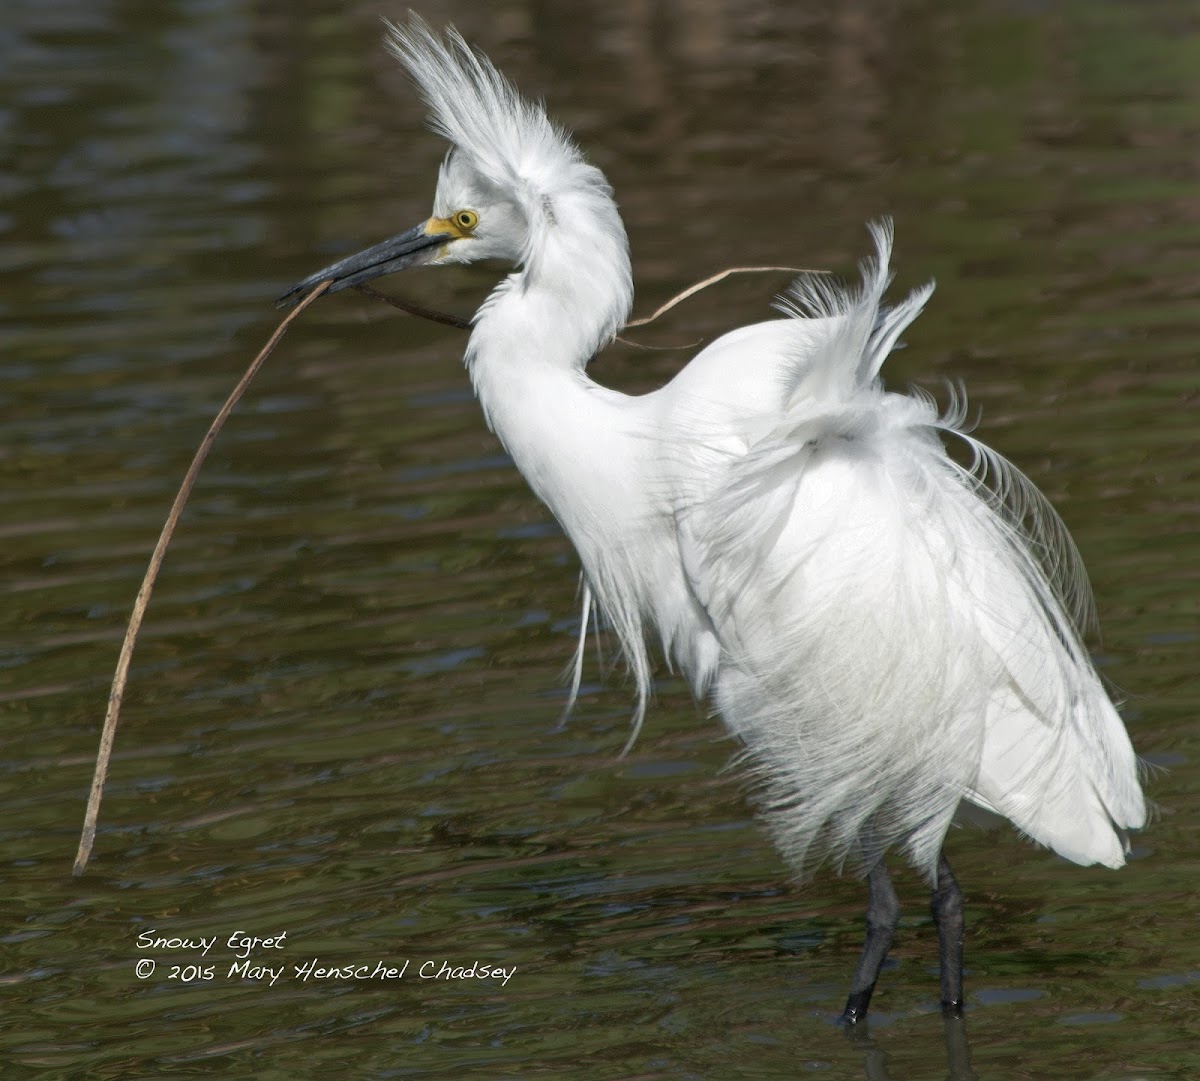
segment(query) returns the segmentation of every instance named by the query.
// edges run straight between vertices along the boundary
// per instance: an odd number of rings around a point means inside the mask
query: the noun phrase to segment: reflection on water
[[[379,40],[378,5],[195,0],[173,5],[8,1],[0,25],[0,537],[3,852],[13,915],[2,943],[11,1024],[0,1041],[12,1077],[222,1076],[527,1077],[624,1077],[960,1076],[1124,1079],[1194,1075],[1195,859],[1185,829],[1197,807],[1195,353],[1199,261],[1197,15],[1188,3],[904,3],[433,4],[430,21],[454,19],[533,95],[544,95],[614,182],[633,240],[640,312],[730,262],[849,266],[864,247],[863,220],[895,215],[901,288],[936,275],[940,290],[893,365],[896,382],[965,379],[988,439],[1024,467],[1062,510],[1092,570],[1105,631],[1102,671],[1123,692],[1135,745],[1163,770],[1150,787],[1165,811],[1122,874],[1072,868],[1010,836],[955,835],[952,858],[967,893],[969,1026],[938,1028],[934,937],[918,880],[897,878],[907,917],[879,991],[871,1044],[848,1043],[833,1026],[859,946],[862,885],[830,877],[798,890],[748,813],[721,734],[666,672],[644,736],[628,761],[614,758],[626,735],[628,689],[589,660],[582,709],[556,731],[576,612],[574,555],[485,431],[459,363],[462,338],[349,295],[320,302],[278,350],[217,444],[169,556],[139,645],[92,872],[68,878],[107,687],[127,612],[175,485],[213,411],[274,325],[273,295],[314,266],[410,224],[426,212],[441,149]],[[285,964],[441,960],[517,967],[510,982],[245,980],[232,950],[138,952],[136,937],[150,927],[176,936],[286,933]],[[672,313],[638,340],[673,345],[762,317],[773,285],[742,280]],[[687,355],[613,348],[596,362],[600,379],[634,391],[662,383]],[[469,269],[405,283],[436,306],[468,313],[492,284],[487,271]]]
[[[945,1017],[943,1021],[943,1030],[947,1081],[978,1081],[979,1075],[973,1069],[965,1019]],[[862,1054],[866,1081],[895,1081],[896,1075],[890,1072],[887,1052],[877,1041],[871,1038],[867,1024],[863,1023],[847,1031],[847,1037],[853,1047]]]

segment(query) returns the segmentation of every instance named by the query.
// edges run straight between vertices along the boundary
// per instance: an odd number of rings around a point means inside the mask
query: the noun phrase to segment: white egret
[[[406,267],[500,259],[514,266],[476,313],[464,360],[488,424],[579,551],[584,577],[584,629],[594,606],[615,631],[637,687],[636,733],[651,685],[648,631],[741,742],[763,813],[782,851],[802,877],[822,861],[856,861],[868,882],[867,936],[842,1020],[863,1018],[900,915],[883,856],[896,846],[929,878],[939,939],[942,1005],[950,1015],[962,1010],[962,897],[941,848],[960,807],[1008,819],[1022,834],[1079,864],[1123,865],[1127,830],[1145,824],[1135,753],[1080,639],[1092,616],[1090,590],[1075,548],[1054,510],[1017,469],[966,432],[961,400],[941,415],[929,397],[885,391],[880,366],[933,292],[925,285],[891,308],[882,305],[893,235],[889,223],[871,226],[875,249],[856,288],[808,275],[791,285],[780,317],[733,331],[704,349],[663,388],[638,397],[617,393],[589,379],[585,365],[621,329],[632,304],[628,241],[611,189],[568,137],[452,29],[441,37],[415,18],[406,27],[391,26],[388,43],[428,102],[433,129],[450,142],[428,221],[309,276],[280,301],[331,279],[330,293]],[[942,437],[964,441],[974,462],[967,468],[948,455]]]

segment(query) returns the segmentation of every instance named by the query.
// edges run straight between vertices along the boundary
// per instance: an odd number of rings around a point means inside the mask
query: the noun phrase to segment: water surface
[[[556,730],[576,619],[576,557],[484,427],[460,364],[462,337],[351,294],[323,300],[294,328],[220,438],[170,553],[137,651],[93,865],[81,881],[68,876],[110,676],[130,604],[175,486],[216,407],[277,321],[271,298],[313,268],[425,217],[441,148],[380,41],[380,5],[193,0],[167,5],[9,0],[0,22],[0,469],[3,860],[6,876],[4,1077],[507,1078],[958,1077],[1031,1078],[1127,1080],[1200,1074],[1197,1025],[1197,542],[1197,301],[1200,294],[1200,16],[1189,2],[937,3],[436,4],[425,15],[457,24],[569,127],[614,183],[632,239],[640,312],[729,263],[809,264],[850,272],[867,245],[863,221],[887,212],[896,217],[899,288],[936,276],[939,292],[888,369],[895,385],[965,382],[985,437],[1029,472],[1064,514],[1091,569],[1105,634],[1096,652],[1123,708],[1162,814],[1122,873],[1072,867],[1008,834],[955,833],[948,848],[969,902],[967,1048],[946,1041],[936,1010],[936,945],[920,880],[898,874],[906,918],[877,999],[871,1042],[848,1042],[834,1026],[861,938],[862,885],[828,875],[797,888],[750,813],[722,731],[665,671],[642,739],[624,761],[629,687],[590,660],[578,715]],[[651,344],[687,343],[762,317],[780,281],[728,283],[641,334]],[[596,362],[597,378],[633,392],[667,380],[688,354],[613,348]],[[495,278],[475,268],[412,277],[410,294],[468,313]],[[229,935],[287,936],[251,959],[288,968],[283,979],[244,980]],[[292,966],[411,965],[402,979],[297,977]],[[516,968],[508,981],[420,978],[424,962]],[[210,951],[138,945],[149,935],[220,940]]]

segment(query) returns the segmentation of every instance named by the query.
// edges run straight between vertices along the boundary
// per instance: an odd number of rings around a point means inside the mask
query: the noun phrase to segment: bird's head
[[[409,267],[493,259],[528,267],[543,249],[546,233],[565,221],[588,222],[599,235],[587,242],[608,242],[625,252],[625,234],[603,173],[586,162],[568,135],[551,122],[541,106],[524,100],[487,58],[475,52],[452,27],[441,37],[414,15],[404,27],[389,23],[388,47],[407,69],[430,108],[430,127],[452,144],[441,166],[431,217],[412,228],[310,275],[281,296],[279,304],[289,305],[320,282],[331,279],[330,293]]]

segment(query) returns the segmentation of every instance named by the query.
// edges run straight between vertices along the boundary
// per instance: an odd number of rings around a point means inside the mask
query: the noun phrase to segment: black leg
[[[863,951],[857,967],[851,992],[840,1020],[844,1025],[854,1025],[865,1017],[880,969],[890,948],[900,915],[899,903],[883,860],[881,857],[868,875],[868,905],[866,919],[867,932]]]
[[[962,1016],[963,1007],[963,950],[964,922],[962,894],[944,854],[939,857],[937,885],[932,892],[931,908],[939,938],[941,999],[943,1012],[948,1017]]]

